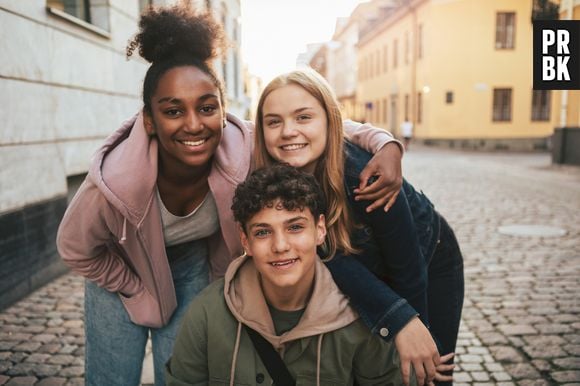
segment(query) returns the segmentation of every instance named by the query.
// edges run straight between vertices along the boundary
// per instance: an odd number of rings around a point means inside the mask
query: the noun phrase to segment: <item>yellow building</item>
[[[358,46],[358,77],[356,97],[360,108],[365,112],[365,119],[399,134],[400,123],[407,118],[414,124],[414,137],[430,143],[448,143],[458,147],[536,149],[546,147],[546,138],[551,135],[558,121],[555,98],[552,91],[532,91],[532,0],[409,0],[379,16],[378,21],[362,31]]]

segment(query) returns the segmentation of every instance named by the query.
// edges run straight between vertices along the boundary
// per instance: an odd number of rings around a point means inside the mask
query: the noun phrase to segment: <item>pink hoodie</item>
[[[158,158],[157,141],[150,138],[144,128],[141,112],[107,138],[94,157],[87,177],[71,202],[60,225],[57,237],[57,247],[62,258],[71,269],[109,291],[118,293],[132,321],[136,324],[156,328],[166,325],[176,307],[176,297],[165,248],[160,211],[155,192],[158,170]],[[235,188],[250,172],[253,141],[253,124],[228,114],[222,138],[214,157],[212,169],[208,178],[209,186],[217,205],[221,230],[209,238],[209,257],[212,279],[223,276],[230,261],[242,253],[238,232],[230,209]],[[373,152],[393,139],[387,132],[347,121],[345,126],[353,141]]]

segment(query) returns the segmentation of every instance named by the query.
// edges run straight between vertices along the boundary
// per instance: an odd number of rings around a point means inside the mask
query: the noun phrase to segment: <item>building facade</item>
[[[65,271],[56,252],[55,239],[57,228],[68,202],[87,172],[91,156],[105,137],[140,109],[142,81],[148,64],[139,58],[125,59],[125,48],[128,41],[136,33],[139,14],[152,1],[136,0],[0,0],[0,36],[3,52],[0,56],[0,114],[3,124],[0,130],[0,270],[0,309],[6,306]],[[225,61],[216,63],[217,67],[226,77],[230,111],[244,115],[244,97],[239,54],[240,29],[239,24],[239,0],[217,2],[205,1],[199,5],[219,10],[221,19],[235,42]],[[153,2],[157,4],[174,3],[170,0]]]
[[[361,32],[358,45],[358,76],[356,96],[358,106],[365,112],[365,119],[398,134],[401,122],[406,119],[414,124],[414,137],[430,143],[472,148],[499,149],[506,148],[528,150],[545,148],[557,120],[556,105],[553,91],[532,91],[532,2],[517,0],[410,0],[400,2],[398,7],[386,10],[377,21]]]

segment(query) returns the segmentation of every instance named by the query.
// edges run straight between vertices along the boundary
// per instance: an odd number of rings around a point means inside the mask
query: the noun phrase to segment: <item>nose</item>
[[[295,137],[298,133],[298,132],[295,128],[294,124],[292,123],[285,123],[283,126],[281,135],[282,135],[283,138],[290,138]]]
[[[272,251],[275,253],[282,253],[287,252],[290,248],[289,244],[284,234],[278,232],[274,234],[272,247]]]
[[[203,129],[203,125],[201,121],[196,113],[196,111],[190,111],[186,113],[184,122],[185,130],[191,133],[195,133],[200,131]]]

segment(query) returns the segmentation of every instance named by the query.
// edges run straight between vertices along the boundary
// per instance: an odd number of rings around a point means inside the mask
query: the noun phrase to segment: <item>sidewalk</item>
[[[465,257],[466,294],[457,353],[458,370],[455,376],[455,386],[511,385],[515,386],[580,385],[580,168],[551,166],[547,155],[493,154],[458,152],[417,147],[413,144],[404,159],[404,175],[419,189],[423,190],[455,229]],[[58,386],[83,384],[83,364],[82,279],[69,273],[0,313],[0,385],[27,385]],[[530,236],[512,236],[499,233],[499,227],[512,225],[549,226],[567,231],[564,237]],[[149,366],[142,381],[152,384],[152,372]]]

